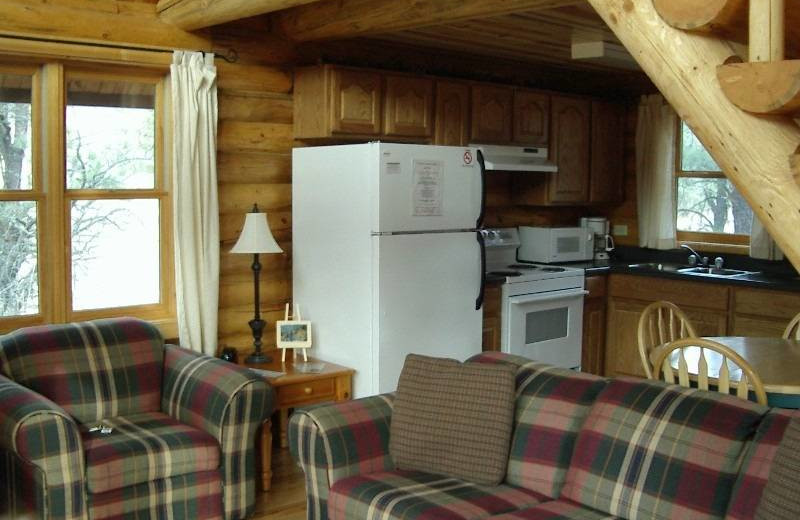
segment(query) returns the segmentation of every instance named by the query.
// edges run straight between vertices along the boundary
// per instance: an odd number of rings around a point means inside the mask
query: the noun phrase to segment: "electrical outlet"
[[[613,226],[613,235],[616,236],[627,236],[628,234],[628,226],[624,224],[617,224]]]

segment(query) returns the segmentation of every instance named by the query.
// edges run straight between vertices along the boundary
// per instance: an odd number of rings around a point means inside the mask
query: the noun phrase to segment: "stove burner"
[[[487,273],[488,275],[499,276],[506,276],[510,277],[521,276],[522,273],[518,271],[510,270],[499,270],[497,271],[492,271]]]
[[[567,268],[551,266],[546,266],[548,267],[542,267],[541,270],[545,272],[564,272]]]

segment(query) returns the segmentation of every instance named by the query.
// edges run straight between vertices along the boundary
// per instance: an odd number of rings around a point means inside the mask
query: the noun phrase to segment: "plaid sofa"
[[[419,471],[397,470],[388,451],[393,395],[381,395],[348,402],[317,406],[297,411],[290,420],[289,438],[292,455],[304,471],[309,519],[412,519],[468,520],[489,518],[506,520],[697,519],[741,520],[754,518],[769,475],[769,468],[792,414],[719,394],[631,378],[605,379],[498,353],[483,353],[470,360],[487,363],[510,363],[517,366],[515,421],[505,480],[498,486],[481,486],[457,479]]]
[[[252,512],[255,500],[255,438],[258,426],[272,413],[273,393],[266,383],[238,366],[165,343],[157,329],[145,321],[129,318],[103,320],[25,328],[0,337],[0,482],[8,483],[0,491],[0,518],[83,519],[240,519]],[[97,425],[108,427],[111,431],[95,431]]]

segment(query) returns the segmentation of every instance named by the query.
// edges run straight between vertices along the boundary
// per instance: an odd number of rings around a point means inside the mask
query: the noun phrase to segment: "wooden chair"
[[[643,310],[638,323],[638,345],[641,361],[648,378],[653,379],[652,367],[650,359],[650,355],[654,348],[667,343],[681,338],[698,336],[685,313],[673,303],[661,300],[650,304]]]
[[[788,324],[785,329],[782,336],[785,339],[795,339],[800,340],[800,313],[798,313]]]
[[[675,383],[675,372],[670,359],[671,354],[676,350],[680,351],[678,361],[678,384],[684,387],[690,387],[690,380],[689,365],[686,358],[686,348],[691,347],[699,347],[699,356],[697,362],[697,388],[708,391],[710,379],[716,386],[716,390],[722,393],[730,394],[731,384],[729,361],[741,371],[741,376],[738,382],[734,382],[736,389],[736,396],[745,400],[749,399],[749,389],[753,391],[759,404],[767,405],[767,396],[761,379],[746,360],[726,345],[702,338],[691,337],[676,340],[658,348],[653,354],[655,359],[653,365],[657,380],[659,373],[663,373],[663,380],[671,384]],[[714,366],[719,361],[719,367],[716,372],[712,372],[706,354],[706,350],[715,352],[719,356],[709,356]]]

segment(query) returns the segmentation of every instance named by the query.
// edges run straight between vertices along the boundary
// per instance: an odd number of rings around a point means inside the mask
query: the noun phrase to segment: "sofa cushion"
[[[424,472],[399,470],[391,472],[380,472],[349,477],[336,482],[330,490],[328,505],[328,517],[332,520],[401,520],[439,519],[452,520],[480,519],[537,504],[547,498],[535,492],[507,485],[483,486],[444,476]]]
[[[536,506],[504,514],[491,517],[492,520],[600,520],[613,520],[619,518],[615,516],[588,508],[567,500],[551,500]]]
[[[733,490],[731,499],[726,515],[726,520],[749,520],[754,518],[766,484],[769,476],[771,467],[780,443],[791,417],[792,411],[783,409],[772,409],[761,422],[754,438],[748,445],[740,472]]]
[[[505,476],[514,409],[514,376],[517,370],[513,365],[501,364],[463,363],[450,359],[441,359],[409,354],[399,379],[390,431],[390,452],[398,469],[428,471],[487,485],[497,485]]]
[[[113,428],[112,433],[90,432],[85,426],[82,437],[86,461],[87,486],[90,493],[99,493],[174,476],[217,469],[220,463],[219,444],[211,435],[193,427],[179,422],[160,412],[151,412],[125,417],[118,417],[104,420],[103,424]]]
[[[164,345],[158,329],[146,322],[131,318],[116,318],[86,322],[32,327],[20,329],[0,338],[0,368],[4,374],[18,383],[45,396],[59,405],[79,422],[88,423],[105,418],[159,410],[163,367]]]
[[[579,434],[562,496],[586,506],[624,518],[691,519],[723,519],[748,439],[752,437],[767,407],[722,394],[630,378],[620,378],[610,382],[597,398]]]
[[[544,494],[552,498],[558,497],[564,482],[578,432],[588,413],[589,407],[606,384],[606,379],[588,374],[537,363],[529,363],[519,370],[516,377],[517,391],[514,432],[512,438],[506,479],[507,483],[527,488]]]
[[[798,490],[798,475],[800,475],[800,418],[796,418],[790,420],[786,427],[775,456],[763,494],[755,515],[755,520],[796,520],[800,514],[800,494]]]

